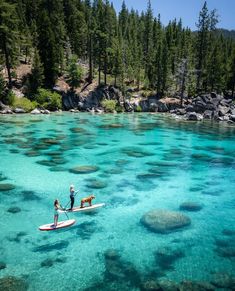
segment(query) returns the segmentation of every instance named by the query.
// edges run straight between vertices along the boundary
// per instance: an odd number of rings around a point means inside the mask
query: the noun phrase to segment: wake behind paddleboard
[[[39,227],[39,230],[44,231],[50,231],[59,229],[68,227],[74,224],[77,221],[74,219],[69,219],[71,220],[62,221],[58,222],[56,228],[53,223],[51,224],[46,224]]]
[[[67,209],[68,210],[58,210],[59,213],[72,212],[89,212],[97,209],[104,206],[105,204],[106,203],[102,203],[98,204],[95,204],[91,206],[84,206],[83,208],[79,207],[75,207],[71,210]]]

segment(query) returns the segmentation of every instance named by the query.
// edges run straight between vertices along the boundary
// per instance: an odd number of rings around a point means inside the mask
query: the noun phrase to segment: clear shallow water
[[[178,282],[185,280],[210,281],[213,273],[222,271],[235,276],[235,236],[223,230],[235,231],[235,195],[235,159],[234,155],[235,129],[215,124],[178,122],[167,117],[149,114],[98,115],[82,114],[57,114],[49,116],[0,116],[0,177],[5,178],[0,184],[9,183],[14,185],[15,189],[8,191],[0,191],[0,261],[6,263],[6,268],[0,271],[0,278],[10,275],[25,278],[31,290],[83,290],[89,287],[102,290],[102,285],[96,285],[108,279],[118,289],[129,280],[128,289],[138,290],[139,283],[149,278],[166,278]],[[38,226],[53,221],[53,201],[57,197],[64,206],[69,200],[69,184],[74,184],[79,191],[75,204],[79,204],[79,199],[91,193],[95,194],[97,203],[105,202],[107,206],[93,215],[69,214],[69,218],[74,218],[78,221],[73,227],[60,231],[45,233],[37,230]],[[151,209],[164,209],[182,212],[191,218],[192,224],[183,230],[166,234],[153,233],[140,223],[141,216]],[[163,247],[170,247],[184,253],[168,266],[159,264],[154,253]],[[199,212],[180,211],[178,206],[185,201],[198,202],[204,206]],[[99,166],[98,171],[87,174],[73,174],[68,169],[84,165]],[[116,265],[105,259],[105,252],[110,249],[116,249],[121,257]],[[110,275],[123,269],[123,274],[117,278]],[[8,211],[11,207],[19,207],[17,214]],[[66,219],[65,215],[61,214],[60,219]]]

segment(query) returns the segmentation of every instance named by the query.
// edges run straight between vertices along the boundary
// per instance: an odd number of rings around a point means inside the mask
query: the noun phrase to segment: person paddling
[[[61,207],[58,199],[57,198],[54,202],[54,227],[57,227],[58,219],[59,215],[58,210],[63,208],[61,208]]]
[[[70,209],[72,211],[75,199],[75,192],[74,185],[70,185],[70,201],[71,203],[69,211]]]

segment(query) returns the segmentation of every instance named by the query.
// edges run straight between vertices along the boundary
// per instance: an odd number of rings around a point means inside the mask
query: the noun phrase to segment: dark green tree
[[[4,55],[6,70],[7,68],[8,80],[8,87],[11,88],[12,86],[12,78],[11,71],[14,64],[17,59],[18,53],[19,40],[19,36],[18,25],[19,21],[16,10],[16,6],[15,4],[11,4],[6,1],[2,0],[0,3],[0,52]]]

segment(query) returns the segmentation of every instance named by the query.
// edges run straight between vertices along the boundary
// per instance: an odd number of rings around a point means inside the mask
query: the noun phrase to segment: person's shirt
[[[75,196],[75,191],[74,190],[70,190],[70,196],[73,197]]]

